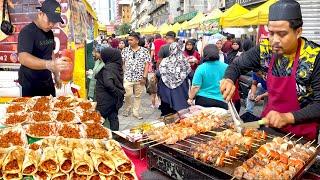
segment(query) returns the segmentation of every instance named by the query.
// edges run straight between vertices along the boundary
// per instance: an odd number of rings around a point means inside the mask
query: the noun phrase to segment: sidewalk
[[[149,122],[157,120],[160,116],[161,113],[160,110],[151,108],[151,99],[150,95],[145,92],[143,92],[142,97],[142,102],[141,106],[140,113],[143,118],[142,120],[139,120],[133,117],[131,113],[131,116],[127,117],[122,116],[123,111],[123,107],[121,110],[120,108],[119,116],[119,120],[120,126],[119,130],[121,131],[127,129],[129,129],[138,125],[144,122]],[[254,107],[254,114],[258,116],[261,114],[263,108],[262,103],[261,103]],[[239,114],[242,115],[244,112],[245,105],[243,99],[242,101],[242,105],[241,110]]]

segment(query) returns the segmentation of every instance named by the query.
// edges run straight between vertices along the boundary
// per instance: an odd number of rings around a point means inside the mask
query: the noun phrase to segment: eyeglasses
[[[133,52],[133,57],[135,60],[136,56],[136,52]]]

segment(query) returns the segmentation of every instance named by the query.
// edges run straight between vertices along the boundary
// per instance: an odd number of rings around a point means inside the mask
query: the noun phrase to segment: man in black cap
[[[50,95],[55,96],[55,89],[52,77],[52,73],[54,74],[55,82],[59,89],[61,86],[61,82],[59,76],[60,71],[68,69],[69,64],[65,62],[65,58],[56,59],[53,52],[55,47],[54,36],[52,29],[58,22],[63,23],[61,16],[61,8],[59,3],[55,0],[45,0],[42,4],[42,6],[38,8],[40,11],[33,22],[24,27],[19,34],[18,41],[18,55],[21,66],[19,72],[19,82],[22,87],[22,96],[26,96],[30,97],[35,96],[46,96]]]
[[[262,41],[259,46],[253,48],[243,54],[229,66],[225,74],[225,78],[221,83],[221,91],[224,97],[228,101],[231,99],[235,89],[234,83],[240,75],[252,70],[256,71],[261,70],[267,73],[268,102],[261,116],[267,125],[272,127],[279,128],[284,132],[290,132],[308,139],[316,139],[318,132],[318,124],[320,117],[320,45],[301,37],[303,24],[300,4],[294,0],[280,0],[272,5],[269,10],[269,20],[268,27],[270,35],[269,40]]]
[[[171,43],[175,42],[176,40],[176,33],[172,31],[169,31],[167,32],[165,37],[166,41],[167,44],[161,47],[159,52],[158,55],[159,61],[157,63],[157,67],[158,67],[162,59],[169,57],[170,53],[169,48]]]

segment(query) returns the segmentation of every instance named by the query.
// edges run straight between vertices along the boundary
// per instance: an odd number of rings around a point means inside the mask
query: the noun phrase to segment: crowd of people
[[[115,130],[119,130],[118,113],[123,104],[123,116],[127,117],[131,115],[138,119],[143,119],[140,113],[141,101],[142,92],[146,91],[150,95],[151,103],[151,108],[158,108],[161,112],[161,116],[171,115],[192,105],[199,105],[205,107],[219,107],[227,110],[228,106],[221,93],[220,88],[220,82],[224,77],[225,72],[229,64],[230,64],[243,53],[256,45],[249,39],[234,39],[231,34],[224,38],[210,40],[205,46],[201,38],[197,39],[179,40],[176,36],[175,32],[169,30],[163,38],[159,33],[152,36],[142,37],[139,33],[135,32],[130,33],[126,39],[117,39],[114,34],[110,38],[101,40],[101,43],[95,43],[94,51],[95,67],[87,73],[90,80],[88,95],[90,99],[97,101],[98,106],[104,117],[109,120],[111,129]],[[266,101],[268,94],[266,90],[265,76],[260,72],[252,72],[253,83],[246,102],[246,112],[253,115],[253,109],[256,103],[262,100]],[[235,93],[231,99],[239,113],[241,105],[238,81],[237,83]],[[118,67],[107,73],[106,70],[110,64]]]

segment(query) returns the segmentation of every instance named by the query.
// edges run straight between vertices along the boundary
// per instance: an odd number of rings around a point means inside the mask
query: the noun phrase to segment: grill
[[[160,144],[149,148],[147,153],[148,161],[148,169],[155,169],[160,171],[175,179],[233,179],[233,173],[236,167],[241,166],[243,162],[255,154],[256,148],[245,156],[241,156],[238,160],[234,160],[231,165],[226,165],[223,167],[217,167],[213,165],[205,163],[201,161],[194,158],[181,150],[187,151],[187,147],[192,145],[187,142],[181,141],[176,144],[172,145]],[[320,160],[317,156],[317,154],[314,154],[300,171],[296,173],[293,179],[300,179],[305,172],[314,164],[316,160]],[[268,128],[263,128],[269,135],[276,136],[285,136],[280,133]],[[206,139],[202,136],[196,136],[197,140],[202,139]],[[300,143],[307,143],[302,141],[301,139]],[[315,167],[310,169],[316,169]],[[319,149],[316,151],[319,152]],[[314,171],[311,173],[315,173]]]

